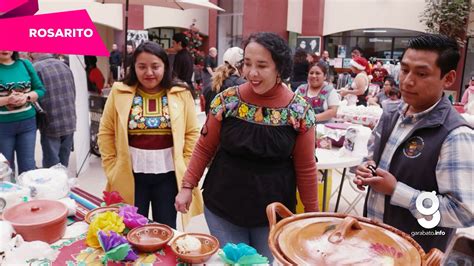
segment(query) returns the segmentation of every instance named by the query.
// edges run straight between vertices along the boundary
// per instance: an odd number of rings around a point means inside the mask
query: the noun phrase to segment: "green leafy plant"
[[[420,21],[426,25],[428,32],[442,34],[455,39],[461,47],[464,47],[467,33],[467,28],[471,9],[470,0],[425,0],[426,4],[425,10],[423,12],[420,17]]]

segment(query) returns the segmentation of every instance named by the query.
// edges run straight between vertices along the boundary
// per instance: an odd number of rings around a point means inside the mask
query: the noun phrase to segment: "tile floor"
[[[101,162],[100,158],[92,155],[90,157],[90,164],[87,170],[79,172],[78,181],[78,186],[96,196],[101,197],[102,192],[105,187],[106,179],[101,166]],[[343,213],[348,213],[354,215],[362,215],[363,204],[365,197],[365,192],[360,193],[354,186],[352,182],[350,182],[352,175],[348,174],[344,183],[342,195],[339,206],[338,212]],[[183,230],[189,232],[197,232],[208,233],[209,231],[203,214],[193,218],[188,226]],[[336,192],[341,179],[341,172],[338,170],[333,171],[332,177],[332,191],[329,204],[329,210],[334,211],[336,203]],[[75,154],[72,152],[70,160],[70,174],[75,175],[75,170],[81,167],[75,165]],[[37,162],[41,162],[41,149],[38,136],[37,140],[36,153],[36,158]],[[203,124],[205,120],[205,114],[199,110],[199,106],[197,103],[196,108],[198,112],[198,118],[201,124]],[[462,229],[460,230],[474,235],[474,227]],[[181,224],[178,217],[178,225]],[[360,199],[357,201],[354,199]]]

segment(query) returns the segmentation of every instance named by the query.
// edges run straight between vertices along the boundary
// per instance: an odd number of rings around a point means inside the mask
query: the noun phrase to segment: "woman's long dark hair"
[[[129,86],[136,86],[139,82],[136,72],[135,68],[136,58],[142,53],[148,53],[156,56],[162,60],[165,66],[164,75],[163,73],[163,78],[160,83],[160,87],[165,88],[163,89],[168,89],[175,85],[185,86],[185,84],[178,84],[172,80],[172,74],[170,70],[170,66],[167,54],[163,48],[155,42],[147,41],[138,46],[134,52],[133,55],[130,67],[130,70],[123,83]]]

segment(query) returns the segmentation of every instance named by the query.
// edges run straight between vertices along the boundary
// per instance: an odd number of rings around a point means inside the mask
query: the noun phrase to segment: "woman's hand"
[[[340,90],[340,94],[343,98],[344,97],[348,94],[348,90],[344,88]]]
[[[7,105],[10,106],[16,107],[23,106],[26,102],[26,95],[22,93],[18,92],[14,92],[8,96],[8,101]]]
[[[188,210],[192,201],[192,189],[188,188],[181,188],[175,199],[175,206],[176,210],[182,213],[187,213]]]

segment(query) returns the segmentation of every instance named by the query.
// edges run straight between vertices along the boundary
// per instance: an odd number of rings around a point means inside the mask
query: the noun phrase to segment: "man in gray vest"
[[[456,70],[460,55],[456,41],[442,35],[424,34],[410,40],[401,62],[400,85],[403,102],[398,106],[385,110],[369,142],[369,158],[357,168],[355,182],[363,191],[365,185],[370,186],[364,208],[364,215],[375,220],[391,225],[411,235],[427,252],[432,248],[437,248],[444,252],[456,228],[474,226],[473,206],[474,144],[474,132],[451,105],[443,90],[453,85],[456,79]]]

